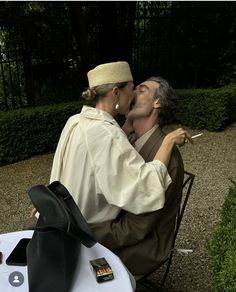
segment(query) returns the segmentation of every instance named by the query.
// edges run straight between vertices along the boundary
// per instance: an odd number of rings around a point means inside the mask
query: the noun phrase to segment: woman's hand
[[[126,120],[122,128],[126,135],[127,135],[129,141],[133,146],[134,144],[134,143],[137,139],[136,135],[134,131],[133,126],[129,119],[126,119]]]
[[[165,164],[167,166],[168,166],[170,157],[171,155],[172,149],[175,144],[181,146],[188,140],[189,140],[189,142],[193,143],[193,142],[190,135],[187,131],[182,128],[179,128],[175,130],[166,135],[163,141],[161,146],[155,156],[154,159],[159,160]]]
[[[122,125],[122,129],[126,134],[128,136],[134,132],[132,122],[127,118],[123,126]]]
[[[191,143],[193,143],[191,136],[188,131],[182,128],[179,128],[175,130],[166,135],[165,139],[170,140],[175,144],[180,146],[184,145],[187,140]]]
[[[30,218],[35,217],[36,213],[37,213],[37,209],[35,208],[34,207],[31,211],[30,216]]]

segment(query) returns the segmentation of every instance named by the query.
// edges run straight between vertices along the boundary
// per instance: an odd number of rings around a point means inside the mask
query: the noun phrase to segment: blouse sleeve
[[[139,214],[154,211],[162,208],[165,201],[165,192],[171,182],[171,180],[166,167],[162,162],[157,160],[146,163],[136,150],[132,147],[123,131],[117,126],[103,123],[98,129],[94,128],[90,129],[91,132],[86,136],[90,158],[95,170],[95,179],[97,184],[108,203],[119,207],[135,214]]]

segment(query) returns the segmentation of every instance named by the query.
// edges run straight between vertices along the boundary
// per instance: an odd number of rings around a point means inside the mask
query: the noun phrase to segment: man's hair
[[[155,94],[154,98],[159,100],[161,106],[158,113],[158,123],[161,127],[165,125],[169,124],[175,119],[177,104],[177,96],[174,90],[166,80],[159,76],[156,77],[151,77],[146,80],[147,81],[152,81],[156,82],[160,85],[159,86],[156,91]]]

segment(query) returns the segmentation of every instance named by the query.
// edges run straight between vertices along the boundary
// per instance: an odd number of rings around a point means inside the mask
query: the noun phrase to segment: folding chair
[[[143,288],[148,290],[146,291],[154,291],[152,292],[164,291],[164,285],[171,266],[173,256],[174,252],[175,244],[178,233],[181,223],[185,210],[189,197],[195,177],[195,175],[187,171],[184,171],[184,180],[182,190],[182,197],[181,202],[176,218],[176,223],[174,235],[171,249],[169,255],[163,263],[150,273],[144,276],[144,277],[137,281],[138,287]],[[161,285],[158,285],[147,278],[161,267],[164,265],[166,265],[165,271],[161,281]],[[143,289],[141,290],[144,291]]]

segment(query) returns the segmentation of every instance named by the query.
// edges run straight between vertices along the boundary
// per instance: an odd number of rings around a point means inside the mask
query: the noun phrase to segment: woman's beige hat
[[[114,62],[102,64],[89,71],[87,74],[89,85],[90,88],[101,85],[112,83],[117,83],[122,82],[133,81],[133,78],[131,72],[130,67],[128,63],[124,61],[120,61],[118,62]]]

